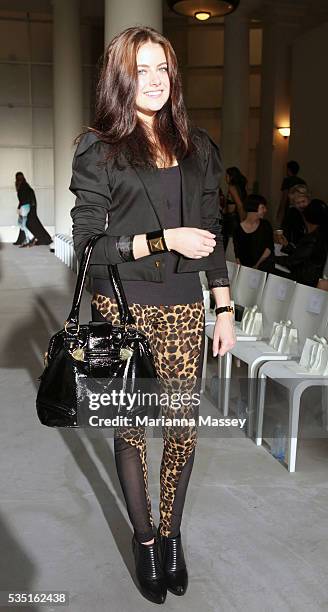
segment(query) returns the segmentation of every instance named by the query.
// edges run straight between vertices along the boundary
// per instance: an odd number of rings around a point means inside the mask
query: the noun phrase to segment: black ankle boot
[[[161,566],[158,554],[158,546],[155,535],[153,544],[147,545],[141,543],[136,540],[134,535],[132,539],[132,544],[136,567],[136,573],[142,593],[146,598],[154,603],[163,604],[166,598],[167,590],[165,575]]]
[[[181,539],[181,533],[176,537],[171,538],[171,537],[162,536],[158,527],[158,539],[160,550],[162,566],[166,577],[167,587],[169,591],[176,595],[183,595],[186,591],[188,583],[188,576]]]

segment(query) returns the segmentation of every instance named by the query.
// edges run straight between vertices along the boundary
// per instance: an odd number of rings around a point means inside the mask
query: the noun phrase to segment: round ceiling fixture
[[[240,0],[167,0],[170,9],[179,14],[196,18],[199,20],[204,21],[212,17],[222,17],[231,13],[236,10],[239,4]]]
[[[201,21],[205,21],[211,17],[211,15],[209,12],[199,11],[200,12],[196,12],[194,15],[195,18]]]

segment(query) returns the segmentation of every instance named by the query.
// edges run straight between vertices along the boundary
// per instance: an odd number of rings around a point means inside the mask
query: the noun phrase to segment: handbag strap
[[[80,305],[90,260],[93,249],[97,241],[107,234],[103,233],[91,237],[88,241],[85,248],[81,262],[76,283],[71,310],[65,324],[65,330],[67,325],[79,326],[79,319]],[[129,308],[121,280],[116,264],[114,265],[108,265],[109,276],[112,286],[116,302],[118,306],[120,321],[121,325],[135,325],[135,320]]]

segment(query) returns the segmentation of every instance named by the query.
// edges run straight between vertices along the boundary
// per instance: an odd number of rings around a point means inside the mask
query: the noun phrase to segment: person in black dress
[[[49,245],[53,240],[42,224],[37,214],[37,202],[34,190],[32,188],[26,180],[25,175],[21,172],[17,172],[16,175],[15,184],[19,203],[18,206],[18,210],[25,204],[29,204],[30,210],[27,216],[26,225],[30,233],[34,237],[28,242],[26,241],[24,232],[21,229],[14,245],[26,246]]]
[[[244,203],[246,218],[237,227],[234,232],[233,238],[236,261],[240,264],[245,266],[264,270],[269,272],[273,270],[273,258],[274,250],[273,231],[270,222],[264,218],[267,211],[267,204],[266,200],[263,196],[256,194],[250,194],[246,199]]]

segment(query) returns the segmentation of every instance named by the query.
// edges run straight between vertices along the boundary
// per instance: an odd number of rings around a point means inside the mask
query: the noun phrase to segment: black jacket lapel
[[[163,227],[165,222],[164,219],[164,214],[165,196],[162,191],[161,184],[156,175],[156,169],[148,168],[143,168],[139,166],[133,166],[133,167],[139,178],[142,182],[146,191],[151,205],[155,213],[159,223],[160,227]]]

